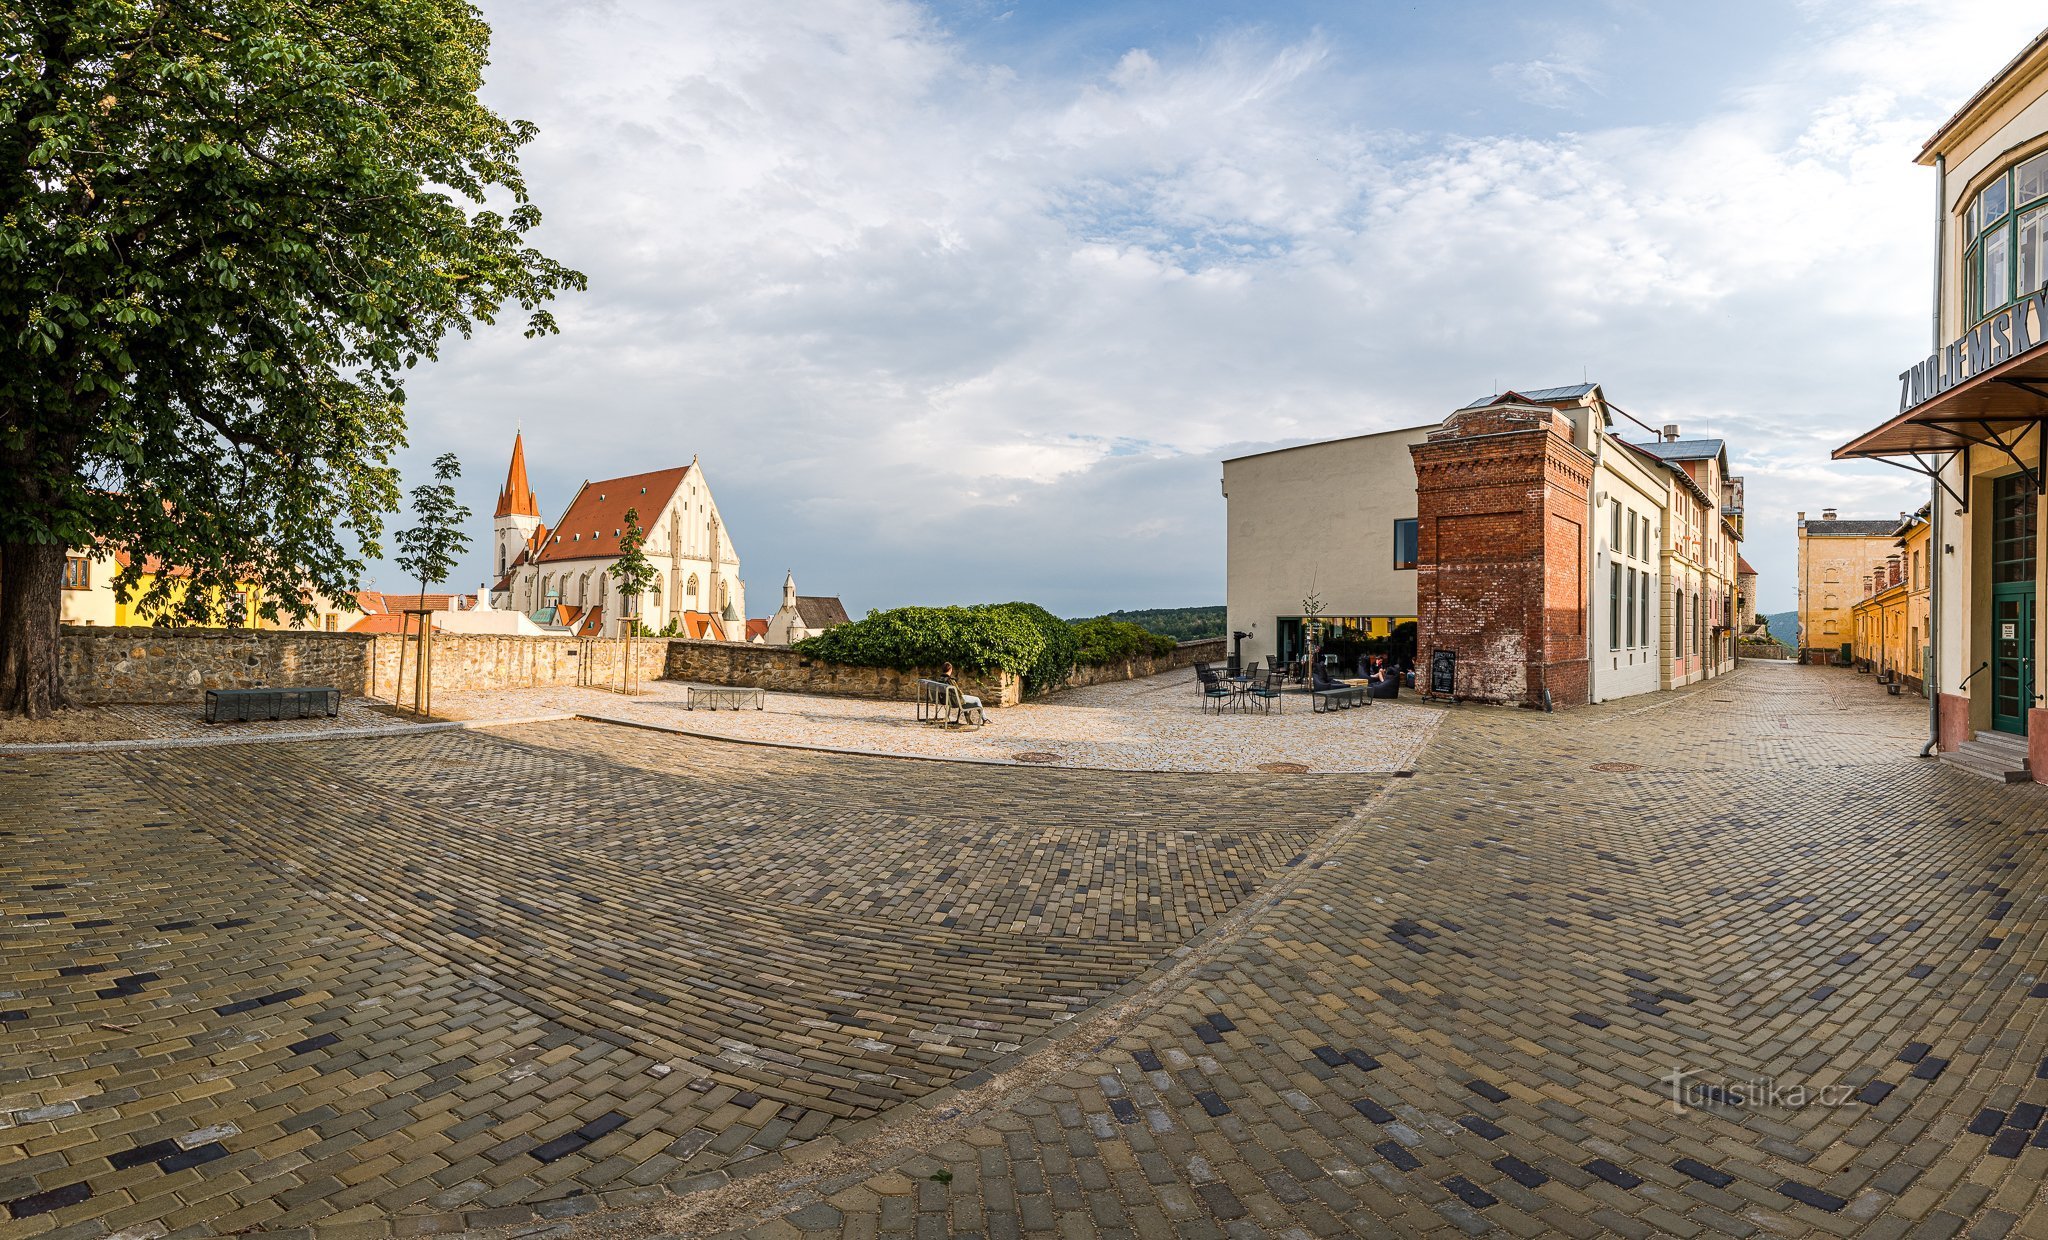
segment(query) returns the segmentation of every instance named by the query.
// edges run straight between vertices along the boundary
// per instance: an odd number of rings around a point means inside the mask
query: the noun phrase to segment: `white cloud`
[[[1825,33],[1790,62],[1749,69],[1714,108],[1684,123],[1531,137],[1407,135],[1361,122],[1343,47],[1322,35],[1291,42],[1225,33],[1188,50],[1134,48],[1084,81],[1032,79],[971,57],[915,5],[882,0],[560,6],[511,0],[488,8],[498,33],[489,99],[543,129],[525,163],[548,220],[540,244],[591,275],[591,290],[559,307],[564,335],[536,344],[502,331],[457,348],[414,388],[415,439],[424,455],[457,446],[478,496],[495,487],[513,419],[522,416],[545,507],[559,507],[576,480],[702,456],[754,580],[795,565],[807,589],[843,593],[852,607],[1028,594],[1062,611],[1221,599],[1223,547],[1217,457],[1240,446],[1421,423],[1484,391],[1595,378],[1644,420],[1724,433],[1750,472],[1751,546],[1767,605],[1790,588],[1790,512],[1824,494],[1883,513],[1918,503],[1907,476],[1847,480],[1825,452],[1888,410],[1890,377],[1925,344],[1929,183],[1909,159],[1929,130],[2027,37],[2020,20],[1913,3],[1807,4],[1805,18]],[[1551,79],[1577,92],[1599,84],[1596,46],[1583,42]]]

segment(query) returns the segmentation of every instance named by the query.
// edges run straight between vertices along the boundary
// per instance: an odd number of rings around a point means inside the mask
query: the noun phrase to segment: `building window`
[[[1965,278],[1965,305],[1974,321],[1990,317],[2014,300],[2048,285],[2048,205],[2026,208],[2048,197],[2048,154],[2038,155],[1990,181],[1971,202],[1964,213]]]
[[[698,576],[693,573],[687,578],[686,591],[690,604],[694,605],[698,598],[700,586]]]
[[[62,573],[62,588],[73,590],[84,590],[90,588],[90,565],[87,559],[80,557],[65,557]]]
[[[1641,520],[1642,532],[1643,558],[1647,560],[1652,558],[1654,546],[1649,518],[1645,517]]]
[[[1621,645],[1622,625],[1621,627],[1622,565],[1610,563],[1610,650],[1618,650]]]
[[[1611,520],[1610,547],[1618,551],[1622,541],[1622,507],[1619,500],[1611,501]]]
[[[1629,645],[1634,646],[1633,638],[1636,629],[1638,612],[1638,573],[1633,567],[1627,570],[1627,591],[1626,630],[1630,638]]]
[[[1643,591],[1643,606],[1640,618],[1639,644],[1647,649],[1651,644],[1651,619],[1653,612],[1652,599],[1656,596],[1651,574],[1645,573]]]
[[[1628,540],[1627,553],[1630,558],[1638,558],[1638,524],[1635,514],[1631,511],[1628,515]]]
[[[1419,519],[1398,519],[1394,522],[1393,543],[1393,567],[1397,569],[1413,569],[1417,567],[1419,555]]]
[[[331,613],[324,617],[324,630],[327,632],[336,632],[338,629],[338,615]]]
[[[1685,637],[1686,633],[1684,621],[1685,599],[1683,592],[1674,592],[1674,656],[1680,658],[1685,657]]]

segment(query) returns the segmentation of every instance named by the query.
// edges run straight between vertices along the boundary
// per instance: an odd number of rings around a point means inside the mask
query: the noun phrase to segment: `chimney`
[[[1837,519],[1837,509],[1830,507],[1822,510],[1822,519],[1831,521]]]
[[[1679,439],[1679,426],[1675,424],[1665,424],[1662,428],[1661,436],[1664,441],[1675,442]]]

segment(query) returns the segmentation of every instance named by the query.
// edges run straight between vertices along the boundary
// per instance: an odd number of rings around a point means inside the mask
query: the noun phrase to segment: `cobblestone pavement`
[[[969,730],[935,728],[916,721],[913,703],[769,692],[761,710],[686,710],[685,684],[650,680],[644,694],[629,696],[578,688],[443,693],[436,696],[435,713],[448,718],[479,719],[554,711],[595,715],[731,739],[865,753],[1109,770],[1256,773],[1278,763],[1315,772],[1390,773],[1412,766],[1443,714],[1404,698],[1336,712],[1313,713],[1308,697],[1290,692],[1276,712],[1205,712],[1192,671],[1182,670],[1142,679],[1078,689],[990,712],[987,726]]]
[[[363,1224],[366,1231],[485,1226],[663,1197],[665,1188],[835,1132],[1010,1057],[1133,979],[1304,856],[1377,782],[1336,776],[1304,780],[1276,803],[1269,778],[1151,777],[863,759],[699,741],[591,723],[565,722],[489,731],[0,760],[0,1240]]]
[[[591,1234],[917,1235],[2048,1235],[2048,941],[2048,797],[1914,759],[1926,715],[1848,672],[1755,665],[1689,691],[1545,717],[1477,708],[1451,713],[1413,778],[1129,775],[888,761],[729,746],[593,725],[0,762],[0,896],[10,973],[0,1084],[0,1240],[306,1226],[351,1239],[562,1219]]]
[[[1916,758],[1925,705],[1885,698],[1851,673],[1764,665],[1676,694],[1555,716],[1460,710],[1445,724],[1420,770],[1276,885],[1246,924],[1133,998],[1108,1004],[989,1084],[931,1095],[800,1163],[697,1193],[616,1231],[706,1232],[754,1218],[753,1236],[1673,1235],[2048,1236],[2048,983],[2048,791],[1993,784]],[[1670,1073],[1689,1073],[1674,1104]]]

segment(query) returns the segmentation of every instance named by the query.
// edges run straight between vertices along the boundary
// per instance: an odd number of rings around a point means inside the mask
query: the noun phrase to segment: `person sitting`
[[[1369,697],[1375,699],[1398,699],[1400,684],[1400,678],[1390,665],[1382,665],[1370,679],[1367,691]]]
[[[979,714],[985,722],[986,713],[978,696],[963,693],[961,694],[962,714],[970,716]],[[943,683],[957,686],[953,665],[949,661],[942,665],[939,680]]]

